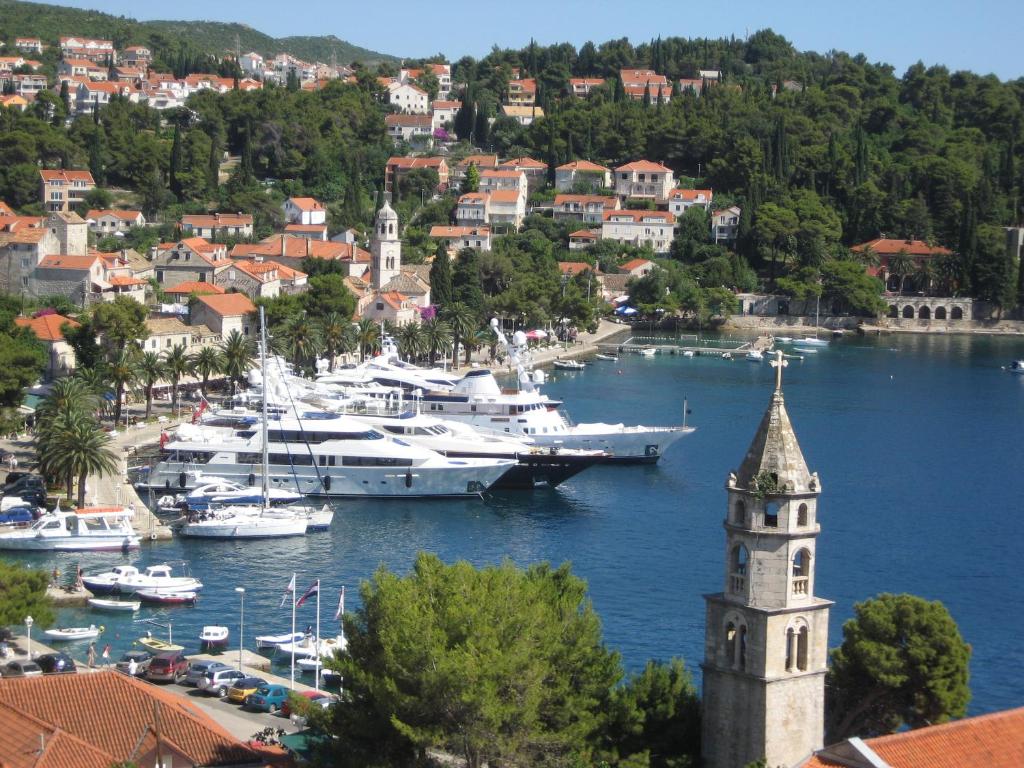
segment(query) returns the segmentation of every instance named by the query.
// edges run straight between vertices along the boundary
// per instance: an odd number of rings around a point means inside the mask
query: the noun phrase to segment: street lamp
[[[239,670],[243,672],[243,658],[244,636],[244,605],[245,587],[235,587],[235,592],[240,594],[240,611],[239,634]]]
[[[25,617],[25,622],[27,633],[27,653],[30,661],[32,657],[31,650],[31,629],[33,625],[34,621],[33,617],[29,616]]]

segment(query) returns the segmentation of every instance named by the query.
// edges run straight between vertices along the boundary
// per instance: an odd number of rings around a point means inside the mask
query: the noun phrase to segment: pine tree
[[[472,135],[475,124],[475,113],[474,104],[471,100],[471,96],[468,92],[464,98],[462,105],[456,114],[453,127],[457,136],[460,141],[468,141]]]
[[[489,140],[489,122],[486,113],[476,105],[476,116],[473,134],[474,134],[474,141],[477,146],[486,147]]]
[[[181,186],[178,179],[181,163],[181,146],[180,125],[175,123],[169,169],[169,187],[172,193],[177,197],[181,198]]]
[[[208,160],[207,175],[207,185],[211,192],[216,192],[219,186],[219,179],[221,152],[220,137],[219,131],[213,131],[210,136],[210,152]]]

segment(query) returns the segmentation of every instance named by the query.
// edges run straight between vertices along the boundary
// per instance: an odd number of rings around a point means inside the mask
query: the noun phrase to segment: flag
[[[192,423],[195,424],[201,417],[204,412],[208,406],[208,402],[204,397],[198,409],[193,412],[192,417]]]
[[[338,621],[344,613],[345,588],[344,585],[341,589],[340,594],[339,604],[334,617]]]
[[[300,607],[304,602],[310,598],[318,595],[319,589],[319,580],[316,580],[296,602],[296,607]]]
[[[289,594],[294,595],[295,590],[296,586],[296,578],[294,573],[282,597],[281,603],[279,607],[284,607],[287,601]]]

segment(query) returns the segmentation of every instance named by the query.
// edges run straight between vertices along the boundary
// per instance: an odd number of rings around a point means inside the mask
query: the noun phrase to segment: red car
[[[188,658],[180,651],[171,651],[158,654],[151,660],[145,675],[149,681],[161,681],[178,683],[185,679],[188,669]]]
[[[310,690],[300,691],[295,694],[312,702],[316,702],[322,706],[326,703],[319,701],[323,699],[333,700],[335,698],[332,695],[322,691]],[[284,717],[290,717],[291,712],[290,705],[290,700],[285,700],[281,709],[281,712]]]

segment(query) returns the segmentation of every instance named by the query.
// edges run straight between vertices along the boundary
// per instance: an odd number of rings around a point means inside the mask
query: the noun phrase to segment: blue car
[[[289,690],[281,685],[266,685],[261,687],[254,693],[247,697],[244,704],[245,708],[256,709],[274,714],[279,711],[288,699]]]
[[[35,518],[32,509],[28,507],[14,507],[0,513],[0,524],[25,524],[34,522]]]

